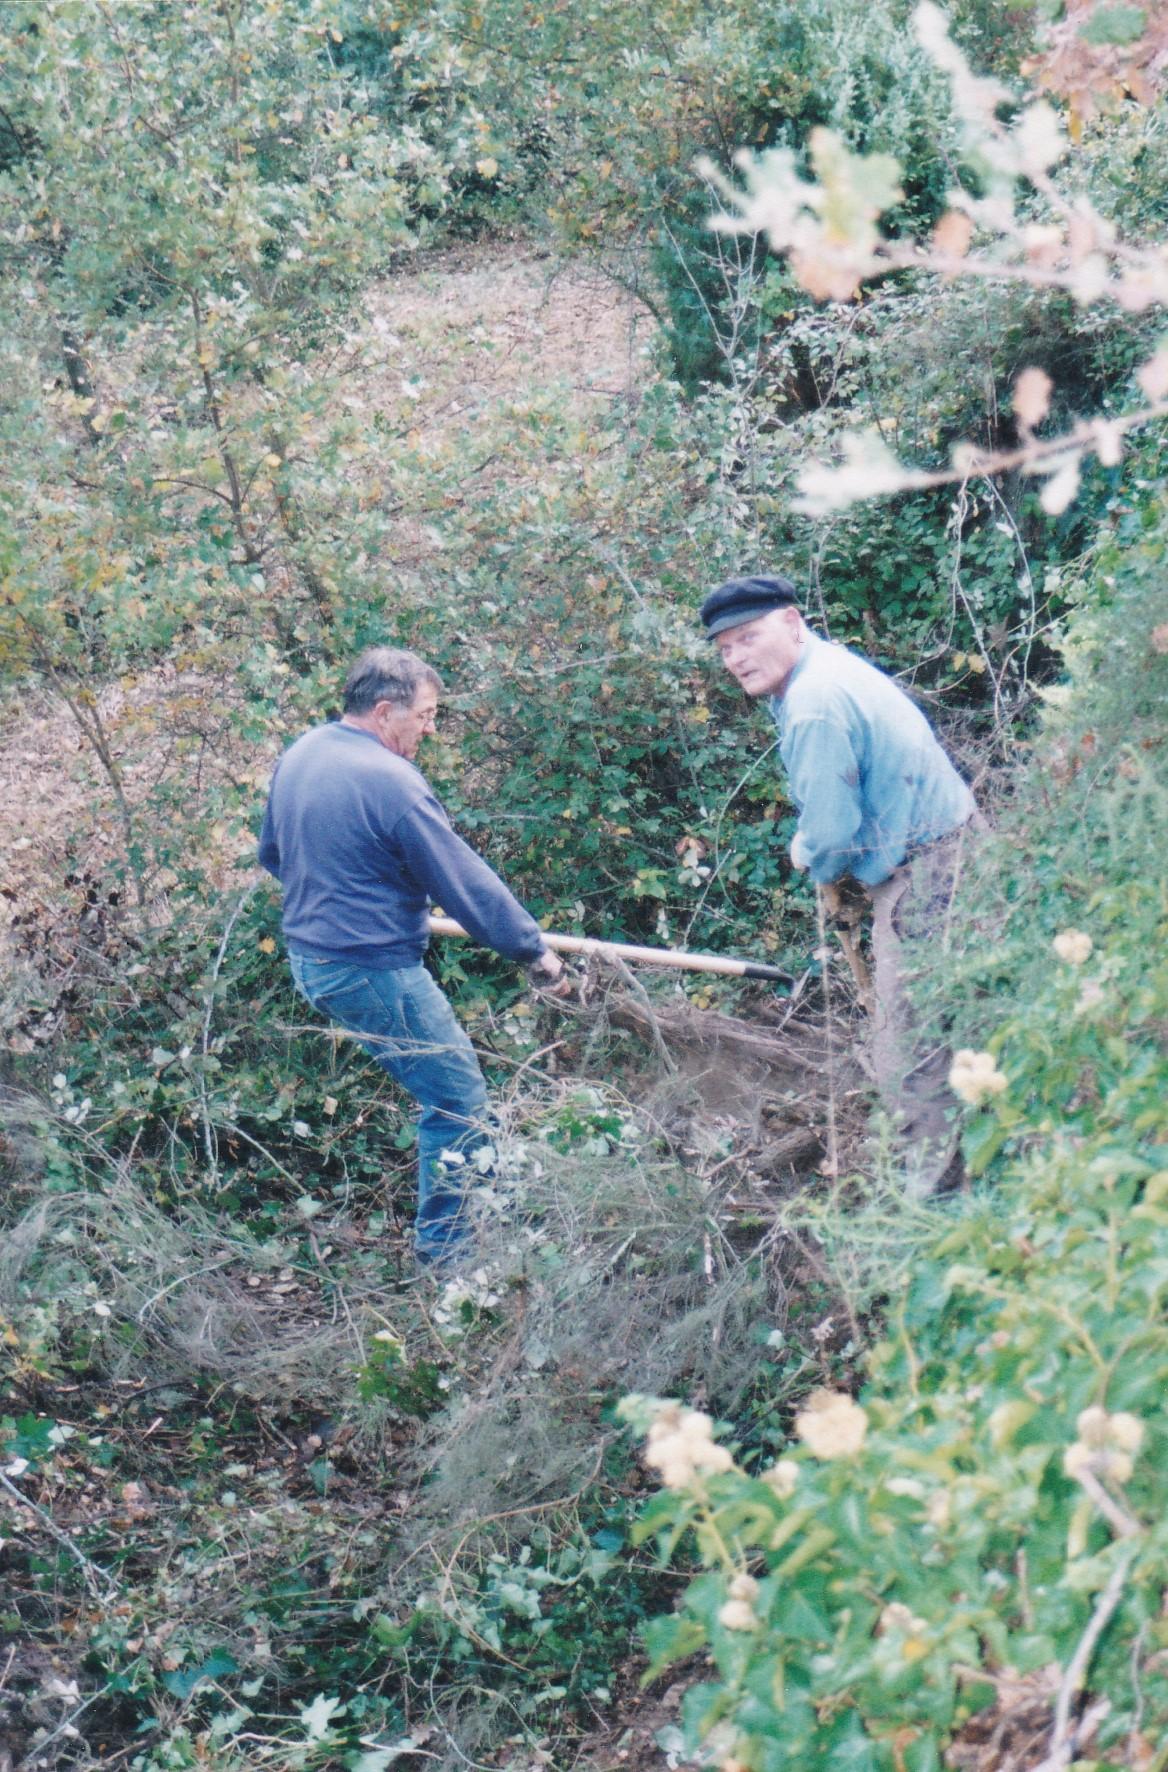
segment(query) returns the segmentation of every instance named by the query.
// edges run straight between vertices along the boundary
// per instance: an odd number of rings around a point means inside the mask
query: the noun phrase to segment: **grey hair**
[[[347,714],[366,714],[382,700],[400,707],[412,707],[420,686],[427,685],[440,690],[443,686],[442,679],[435,669],[411,651],[376,645],[361,654],[349,671],[344,688],[343,711]]]

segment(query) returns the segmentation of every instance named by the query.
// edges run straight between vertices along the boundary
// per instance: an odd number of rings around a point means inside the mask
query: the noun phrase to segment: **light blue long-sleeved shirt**
[[[943,751],[922,712],[885,674],[859,656],[808,632],[802,655],[781,694],[768,699],[792,796],[799,812],[798,834],[808,870],[817,883],[826,884],[848,873],[869,887],[882,882],[903,861],[910,845],[933,840],[963,825],[973,812],[973,796]]]

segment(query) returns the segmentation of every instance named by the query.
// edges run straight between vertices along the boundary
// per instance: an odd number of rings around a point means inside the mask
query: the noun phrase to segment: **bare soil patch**
[[[435,255],[412,272],[376,286],[367,304],[371,325],[386,347],[387,371],[368,391],[379,403],[406,414],[423,437],[455,427],[465,429],[485,408],[551,385],[563,385],[569,397],[585,404],[630,395],[643,375],[643,349],[651,335],[651,323],[637,301],[598,273],[578,263],[566,264],[536,249],[499,246]]]

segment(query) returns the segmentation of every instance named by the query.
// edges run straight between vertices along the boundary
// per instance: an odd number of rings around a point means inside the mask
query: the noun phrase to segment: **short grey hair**
[[[437,671],[414,653],[406,650],[379,646],[369,648],[358,658],[348,673],[344,688],[343,711],[347,714],[366,714],[382,700],[400,707],[412,707],[420,687],[427,685],[440,690],[444,685]]]

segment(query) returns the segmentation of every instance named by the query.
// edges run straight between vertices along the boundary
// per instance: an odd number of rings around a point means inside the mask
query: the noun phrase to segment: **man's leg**
[[[419,1180],[416,1251],[420,1261],[433,1261],[452,1251],[467,1234],[463,1209],[466,1189],[481,1176],[472,1159],[490,1138],[486,1125],[487,1087],[471,1043],[431,975],[422,968],[411,969],[403,1000],[403,1014],[414,1041],[398,1076],[423,1107],[418,1123],[418,1160]]]
[[[901,940],[896,915],[903,897],[912,889],[908,867],[900,867],[883,883],[871,889],[872,913],[872,1001],[869,1052],[873,1075],[883,1106],[894,1117],[899,1108],[901,1086],[907,1067],[907,1006],[903,988]]]
[[[927,846],[872,892],[873,910],[874,1011],[871,1049],[874,1074],[884,1106],[895,1124],[907,1190],[917,1198],[928,1197],[944,1179],[952,1179],[960,1162],[958,1147],[960,1128],[957,1104],[948,1084],[951,1055],[944,1033],[926,1039],[916,1024],[907,998],[905,974],[914,950],[945,937],[958,872],[964,831]]]
[[[355,1034],[384,1070],[413,1095],[422,1109],[418,1125],[417,1253],[421,1260],[434,1260],[451,1250],[465,1234],[463,1179],[468,1161],[488,1137],[482,1121],[487,1099],[485,1082],[470,1042],[442,993],[424,968],[368,968],[353,964],[313,960],[293,955],[291,968],[298,989],[316,1009]]]

